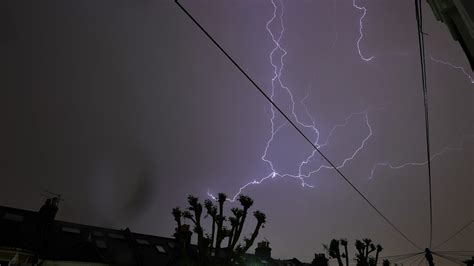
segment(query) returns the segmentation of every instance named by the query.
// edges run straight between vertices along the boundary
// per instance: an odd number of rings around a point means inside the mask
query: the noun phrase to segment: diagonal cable
[[[454,258],[470,258],[474,256],[474,254],[463,254],[453,253],[437,252],[439,254],[447,256],[450,256]]]
[[[413,261],[410,265],[418,265],[422,264],[423,260],[425,259],[424,256],[420,256],[417,260]],[[419,264],[416,264],[417,262]],[[414,262],[415,264],[413,264]]]
[[[464,264],[461,260],[448,256],[444,255],[434,252],[431,253],[434,255],[440,257],[455,263],[459,265],[463,265]]]
[[[381,212],[355,185],[350,182],[348,178],[320,151],[316,145],[311,142],[311,141],[294,123],[272,100],[240,66],[222,47],[197,21],[177,0],[174,1],[180,8],[200,29],[211,41],[233,64],[254,86],[271,104],[297,131],[329,164],[361,197],[384,219],[387,223],[413,246],[421,250],[419,246],[411,240],[396,226],[384,215]]]
[[[401,264],[408,263],[410,261],[417,259],[418,256],[422,254],[416,254],[414,255],[413,255],[401,258],[395,259],[390,260],[390,262],[393,262],[398,264],[403,263]]]
[[[460,251],[437,251],[435,252],[442,253],[474,253],[474,250],[468,251],[470,250],[464,250]]]
[[[474,223],[474,220],[469,221],[467,224],[462,227],[452,235],[444,241],[434,247],[433,249],[436,249],[442,246],[459,234],[467,228],[472,224]]]
[[[390,258],[394,259],[400,257],[408,256],[413,255],[417,255],[422,254],[425,252],[423,251],[424,252],[409,253],[405,254],[391,255],[380,257],[382,259],[386,259]]]
[[[423,257],[421,257],[421,259],[419,263],[418,262],[418,266],[422,265],[423,262],[425,258]]]

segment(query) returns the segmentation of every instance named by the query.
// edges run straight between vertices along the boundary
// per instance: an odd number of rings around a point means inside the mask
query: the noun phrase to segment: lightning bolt
[[[362,11],[362,15],[359,20],[359,33],[360,33],[359,37],[357,41],[357,48],[360,58],[365,61],[368,62],[375,58],[375,56],[368,57],[368,58],[363,55],[361,51],[360,44],[360,43],[364,36],[363,33],[363,21],[367,13],[367,9],[365,7],[357,5],[356,2],[356,0],[353,0],[353,7],[357,9]]]
[[[388,168],[392,170],[399,170],[406,167],[413,166],[423,166],[427,165],[428,161],[426,160],[427,161],[417,162],[411,162],[399,164],[387,163],[376,163],[372,169],[370,174],[369,179],[373,179],[375,172],[378,168],[384,167]],[[458,146],[452,147],[446,147],[444,148],[440,151],[430,156],[430,160],[432,161],[437,158],[446,153],[451,152],[460,152],[464,150],[464,147],[466,139],[474,137],[474,134],[464,134]]]
[[[367,62],[368,62],[375,58],[375,56],[367,57],[364,56],[361,51],[360,44],[360,43],[364,37],[363,30],[363,21],[367,13],[367,8],[360,6],[356,3],[356,0],[353,0],[353,7],[363,12],[359,20],[359,37],[356,44],[358,53],[361,59]],[[474,83],[474,78],[462,67],[449,62],[437,59],[431,56],[430,55],[430,60],[436,63],[442,64],[461,71],[470,81],[473,85]]]
[[[269,55],[269,61],[273,71],[273,76],[271,81],[270,97],[274,102],[277,89],[283,91],[290,103],[289,109],[291,113],[290,115],[294,120],[296,124],[310,132],[315,144],[318,149],[322,149],[329,145],[331,137],[338,129],[346,127],[352,119],[358,117],[362,118],[367,129],[367,134],[360,144],[348,157],[343,159],[337,166],[338,169],[345,167],[350,161],[354,160],[361,151],[365,148],[366,144],[373,134],[372,128],[369,122],[368,110],[366,110],[348,115],[343,123],[337,124],[331,129],[323,142],[321,140],[321,134],[314,118],[309,111],[305,103],[310,94],[307,94],[299,103],[305,109],[305,114],[312,123],[305,123],[296,110],[296,104],[293,92],[282,80],[282,74],[285,68],[284,59],[288,53],[281,43],[285,30],[283,18],[284,14],[284,8],[283,1],[279,0],[279,4],[274,0],[270,0],[273,7],[273,14],[266,24],[266,29],[271,39],[274,46]],[[268,151],[274,141],[275,137],[286,124],[285,123],[278,125],[276,121],[276,116],[274,106],[270,105],[271,114],[270,119],[270,135],[267,141],[262,155],[260,159],[268,165],[269,173],[261,177],[256,178],[240,187],[238,191],[229,201],[234,202],[241,193],[250,186],[258,185],[270,179],[279,178],[293,178],[298,180],[302,187],[314,188],[314,185],[308,183],[307,179],[325,169],[331,169],[334,167],[324,164],[315,169],[305,170],[316,154],[316,150],[314,150],[307,155],[305,159],[299,162],[297,173],[278,172],[272,161],[268,157]],[[279,30],[275,33],[270,27],[277,23]],[[214,199],[217,199],[213,194],[208,191],[208,196]]]
[[[446,65],[454,69],[460,70],[468,79],[469,77],[470,82],[473,84],[474,84],[474,80],[472,76],[468,74],[468,73],[463,67],[457,66],[449,62],[440,60],[432,57],[430,55],[430,60],[436,63],[437,63],[441,64]]]
[[[369,120],[369,109],[349,114],[342,123],[334,125],[323,141],[315,118],[311,114],[305,102],[309,99],[309,93],[299,101],[299,106],[303,108],[307,120],[309,119],[310,123],[305,123],[303,118],[295,111],[297,106],[292,89],[283,82],[282,78],[282,74],[285,68],[284,59],[288,53],[286,49],[282,46],[281,41],[285,32],[285,28],[283,19],[284,15],[284,9],[283,0],[270,0],[273,7],[273,13],[271,18],[267,22],[265,26],[266,30],[272,41],[273,47],[268,56],[269,62],[273,70],[273,75],[271,79],[270,97],[275,103],[275,99],[278,89],[278,95],[285,94],[289,102],[290,116],[296,124],[311,133],[310,139],[314,139],[314,145],[320,150],[325,149],[330,146],[332,137],[335,132],[348,126],[351,121],[357,118],[362,120],[367,132],[365,136],[354,150],[337,164],[335,164],[337,169],[342,169],[355,159],[366,147],[368,142],[373,135],[373,130]],[[293,178],[300,182],[302,188],[314,188],[315,186],[307,182],[308,179],[324,170],[334,169],[333,167],[324,163],[315,168],[311,168],[311,162],[313,162],[317,153],[315,149],[308,153],[304,160],[298,162],[297,173],[280,172],[269,157],[269,150],[275,140],[275,138],[288,123],[277,124],[276,113],[274,107],[270,103],[270,132],[260,159],[268,166],[268,170],[267,174],[257,177],[240,187],[238,190],[228,201],[235,202],[238,196],[251,186],[255,186],[276,178]],[[427,164],[427,161],[419,162],[396,163],[384,162],[376,162],[370,172],[369,180],[374,178],[376,171],[380,168],[387,168],[393,170],[398,170],[412,166],[423,166]],[[363,38],[363,20],[367,12],[367,9],[356,4],[355,0],[353,0],[353,6],[364,12],[359,20],[360,24],[359,30],[360,36],[357,42],[357,47],[360,58],[367,62],[372,60],[375,56],[367,57],[363,56],[360,49],[360,43]],[[474,137],[474,134],[465,134],[457,147],[446,147],[431,156],[430,159],[434,160],[446,153],[463,151],[466,137]],[[431,58],[434,62],[445,64],[462,71],[474,83],[470,75],[462,68],[443,61]],[[208,189],[207,193],[210,198],[217,199]],[[275,31],[270,28],[276,25],[279,30]]]

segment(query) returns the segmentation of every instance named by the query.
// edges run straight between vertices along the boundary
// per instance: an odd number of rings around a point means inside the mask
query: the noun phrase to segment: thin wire
[[[465,257],[472,258],[470,257],[474,256],[474,254],[455,254],[451,253],[437,252],[438,253],[446,256],[457,257]]]
[[[432,254],[445,259],[458,264],[461,265],[465,264],[462,261],[458,260],[458,259],[443,255],[433,252],[432,253]]]
[[[422,19],[422,13],[421,0],[415,0],[416,14],[419,47],[420,51],[420,57],[422,77],[422,86],[424,99],[425,119],[426,148],[427,153],[428,171],[429,195],[430,229],[430,234],[429,247],[431,248],[432,244],[433,226],[432,203],[432,194],[431,173],[430,146],[429,123],[428,100],[427,88],[425,55],[424,44],[423,28]]]
[[[421,257],[421,259],[419,263],[418,262],[418,266],[419,266],[423,263],[424,259],[424,257]]]
[[[418,265],[420,265],[423,261],[424,257],[422,255],[419,259],[414,261],[415,265],[418,261]],[[411,263],[410,265],[412,265]]]
[[[474,223],[474,220],[471,220],[471,221],[467,223],[467,224],[462,227],[452,235],[444,241],[439,244],[438,245],[433,248],[436,249],[440,247],[452,239],[468,227],[472,224]]]
[[[455,258],[448,256],[444,255],[434,252],[431,253],[434,254],[436,256],[443,258],[447,260],[449,260],[455,263],[457,263],[461,265],[465,264],[461,261]]]
[[[409,258],[415,257],[419,255],[421,255],[421,253],[417,253],[419,254],[415,254],[402,257],[396,258],[394,258],[388,261],[392,262],[399,262],[405,260]]]
[[[177,0],[174,1],[181,9],[201,30],[215,45],[233,64],[254,86],[271,104],[297,131],[331,166],[373,209],[390,225],[404,238],[412,245],[417,248],[421,250],[419,246],[411,240],[397,227],[384,215],[375,206],[356,186],[352,184],[349,180],[318,148],[289,118],[273,101],[256,83],[240,66],[221,46],[196,20]]]
[[[393,260],[390,262],[394,262],[398,264],[403,263],[407,263],[413,260],[413,259],[417,259],[417,257],[421,254],[416,254],[418,255],[413,255],[405,258]]]
[[[426,259],[424,256],[422,256],[420,262],[419,261],[418,266],[422,265],[423,263]]]
[[[388,261],[395,262],[396,262],[408,259],[408,258],[415,257],[421,254],[416,254],[412,255],[402,257],[394,258],[393,258]]]
[[[418,260],[419,259],[418,256],[416,256],[411,259],[404,262],[403,261],[404,265],[406,262],[407,266],[409,262],[409,265],[412,265],[412,263],[416,263]]]
[[[392,255],[380,257],[382,259],[391,258],[400,257],[412,255],[416,255],[424,253],[425,252],[419,252],[415,253],[408,253],[406,254]]]
[[[474,250],[469,250],[471,251],[467,250],[462,250],[464,251],[437,251],[435,252],[442,253],[440,252],[449,253],[474,253]]]

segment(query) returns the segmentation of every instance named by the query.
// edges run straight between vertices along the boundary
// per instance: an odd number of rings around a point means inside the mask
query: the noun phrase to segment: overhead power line
[[[431,249],[432,243],[433,228],[432,201],[432,196],[431,173],[430,146],[429,123],[428,100],[427,86],[426,75],[426,66],[424,44],[423,21],[422,17],[422,13],[421,0],[415,0],[416,17],[417,23],[418,38],[420,54],[420,58],[422,79],[422,86],[424,99],[425,121],[426,147],[428,167],[428,174],[429,196],[429,207],[430,233],[429,246]]]
[[[424,256],[420,256],[420,258],[414,262],[415,264],[409,264],[411,265],[409,266],[414,265],[418,265],[418,266],[422,264],[425,259]],[[418,261],[418,264],[416,264],[417,263]]]
[[[391,264],[392,263],[402,264],[402,265],[411,261],[415,261],[421,254],[417,254],[413,255],[401,258],[393,259],[390,260]]]
[[[437,252],[438,253],[446,256],[450,256],[454,258],[470,258],[474,256],[474,252],[473,254],[465,254],[453,253]]]
[[[317,147],[294,123],[273,101],[261,88],[240,66],[222,47],[200,24],[177,0],[174,1],[180,8],[211,41],[232,63],[253,85],[271,104],[297,131],[329,164],[361,197],[385,220],[388,224],[413,246],[421,250],[419,246],[410,239],[381,212],[360,190],[353,184],[349,180]]]
[[[474,220],[471,220],[452,235],[449,237],[444,241],[434,247],[434,249],[436,249],[442,246],[459,234],[467,228],[472,224],[474,223]]]
[[[459,265],[464,265],[464,263],[460,260],[459,259],[444,255],[434,252],[432,252],[433,255],[443,258],[452,262]]]
[[[463,251],[437,251],[435,252],[442,253],[474,253],[474,250],[469,251],[465,250],[461,250]]]
[[[405,254],[391,255],[379,257],[382,259],[394,258],[408,256],[422,254],[424,253],[424,251],[423,252],[409,253]]]

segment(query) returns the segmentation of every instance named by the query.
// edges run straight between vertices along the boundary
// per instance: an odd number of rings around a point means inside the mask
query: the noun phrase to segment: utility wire
[[[392,255],[380,257],[381,259],[385,259],[392,258],[401,257],[413,255],[416,255],[424,253],[425,252],[419,252],[415,253],[408,253],[406,254]]]
[[[201,30],[214,44],[233,64],[254,86],[271,104],[298,132],[334,169],[366,202],[395,230],[412,245],[417,248],[421,250],[419,246],[411,240],[396,226],[384,215],[381,212],[370,200],[353,184],[349,180],[317,147],[289,118],[276,104],[244,70],[240,66],[222,47],[197,21],[177,0],[174,1],[180,8]]]
[[[450,256],[454,258],[457,257],[463,258],[465,257],[472,258],[470,257],[474,256],[474,254],[455,254],[451,253],[437,252],[438,253],[446,256]]]
[[[425,122],[426,145],[428,168],[429,197],[430,228],[430,234],[429,247],[431,248],[432,244],[433,226],[432,203],[432,195],[431,174],[430,145],[429,124],[428,101],[427,87],[426,74],[426,70],[424,42],[424,37],[422,20],[422,13],[421,0],[415,0],[416,16],[417,24],[418,38],[420,53],[420,58],[422,78],[422,85],[424,100]]]
[[[423,262],[424,258],[424,256],[419,257],[417,260],[416,260],[409,265],[419,265]],[[418,264],[415,263],[419,262],[418,263]],[[413,264],[414,263],[416,264]]]
[[[467,223],[467,224],[462,227],[452,235],[444,241],[439,244],[438,245],[433,248],[436,249],[440,247],[452,239],[459,234],[464,230],[470,226],[470,225],[474,223],[474,220],[471,220],[471,221]]]
[[[419,261],[418,266],[422,265],[423,262],[425,258],[422,256],[420,262]]]
[[[433,255],[440,257],[455,263],[461,265],[465,264],[461,261],[455,258],[450,257],[445,255],[442,255],[438,253],[432,252]]]
[[[474,250],[469,251],[465,250],[461,251],[437,251],[435,252],[442,253],[474,253]]]
[[[449,256],[441,254],[434,252],[433,251],[433,255],[443,258],[447,260],[451,260],[449,261],[462,265],[464,265],[464,263],[460,260],[456,258]]]
[[[417,254],[415,255],[409,256],[404,258],[392,260],[390,262],[396,263],[398,264],[403,263],[407,263],[415,259],[417,259],[418,256],[422,254]]]
[[[420,257],[416,256],[412,258],[411,259],[404,262],[403,263],[402,265],[414,265],[412,264],[418,262],[419,258]]]
[[[412,254],[414,255],[409,255],[401,257],[395,258],[390,259],[389,261],[397,262],[400,261],[405,260],[409,258],[415,257],[419,255],[422,255],[420,254]]]

